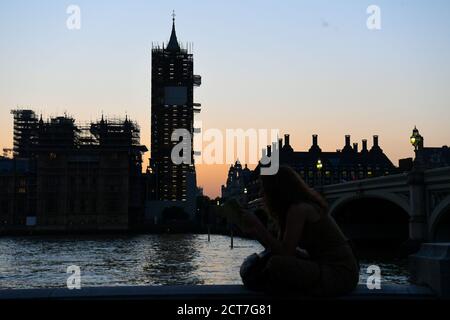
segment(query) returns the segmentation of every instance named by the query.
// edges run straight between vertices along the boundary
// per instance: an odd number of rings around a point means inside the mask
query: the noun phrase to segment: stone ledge
[[[0,290],[0,300],[103,300],[107,299],[120,300],[188,300],[267,300],[282,299],[305,300],[312,299],[311,297],[291,296],[276,297],[250,291],[239,285],[212,285],[210,286],[144,286],[114,287],[97,287],[83,288],[80,290],[69,290],[64,288],[54,289],[38,289]],[[354,292],[345,297],[335,298],[341,300],[373,300],[410,299],[435,299],[436,297],[431,290],[425,287],[394,285],[384,285],[381,290],[369,290],[361,284]]]
[[[421,249],[414,255],[410,256],[409,261],[411,273],[411,281],[418,285],[426,285],[433,289],[434,292],[441,297],[450,297],[450,243],[426,243],[421,245]]]

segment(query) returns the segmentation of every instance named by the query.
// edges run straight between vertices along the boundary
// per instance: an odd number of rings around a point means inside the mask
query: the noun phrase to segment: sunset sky
[[[176,11],[177,34],[180,42],[194,42],[195,73],[203,76],[203,85],[196,90],[196,102],[202,103],[204,109],[197,119],[203,121],[203,128],[280,129],[281,134],[291,133],[291,143],[296,150],[309,149],[312,134],[318,134],[322,150],[333,151],[344,146],[344,134],[350,134],[354,143],[367,138],[371,147],[372,135],[379,134],[381,146],[396,165],[399,158],[413,156],[409,138],[415,124],[424,136],[426,146],[441,146],[450,143],[450,2],[446,0],[417,1],[283,0],[217,0],[175,1],[123,0],[71,0],[1,0],[0,5],[0,147],[12,147],[12,118],[9,111],[17,107],[33,109],[47,117],[66,112],[81,121],[95,120],[102,115],[121,116],[127,114],[141,125],[141,142],[150,147],[151,42],[167,42],[170,35],[172,10]],[[198,182],[209,196],[217,196],[226,178],[227,165],[221,166],[198,166]],[[381,8],[381,30],[373,31],[366,27],[367,7],[374,4]],[[81,30],[68,30],[66,9],[71,3],[81,7]]]

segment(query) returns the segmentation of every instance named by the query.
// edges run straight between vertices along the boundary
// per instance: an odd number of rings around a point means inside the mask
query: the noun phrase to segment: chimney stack
[[[353,148],[356,153],[358,152],[358,143],[353,143]]]
[[[289,134],[285,134],[285,144],[286,146],[290,146],[290,135]]]
[[[318,136],[319,135],[315,134],[311,137],[313,137],[313,146],[318,146]]]
[[[350,135],[346,135],[345,138],[345,146],[346,146],[350,147],[351,145],[351,137]]]
[[[373,146],[375,147],[379,147],[379,139],[378,135],[374,135],[373,138]]]
[[[362,152],[364,152],[368,151],[368,147],[367,140],[365,139],[363,140],[362,141]]]

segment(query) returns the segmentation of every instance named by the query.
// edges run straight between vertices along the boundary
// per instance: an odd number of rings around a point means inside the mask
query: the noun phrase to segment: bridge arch
[[[438,206],[434,209],[430,217],[429,230],[429,234],[432,241],[437,242],[450,242],[450,196],[447,196],[444,200],[440,202]]]
[[[333,218],[335,214],[339,209],[341,207],[347,203],[358,199],[371,198],[386,200],[391,202],[395,204],[401,208],[410,215],[411,215],[409,200],[401,197],[392,193],[370,192],[366,192],[359,195],[347,195],[342,197],[337,200],[331,205],[329,211]]]
[[[390,193],[367,192],[357,195],[348,195],[341,198],[334,202],[330,208],[330,213],[334,218],[343,231],[346,236],[358,244],[364,245],[366,244],[372,247],[385,247],[394,249],[398,245],[400,245],[409,239],[409,231],[410,209],[409,202],[406,198]]]

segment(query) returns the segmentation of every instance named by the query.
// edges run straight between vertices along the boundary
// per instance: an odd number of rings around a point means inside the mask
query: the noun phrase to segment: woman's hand
[[[250,235],[256,237],[259,235],[261,228],[265,228],[264,227],[259,219],[252,213],[248,211],[245,211],[242,217],[242,223],[241,227],[242,231],[248,235]]]

